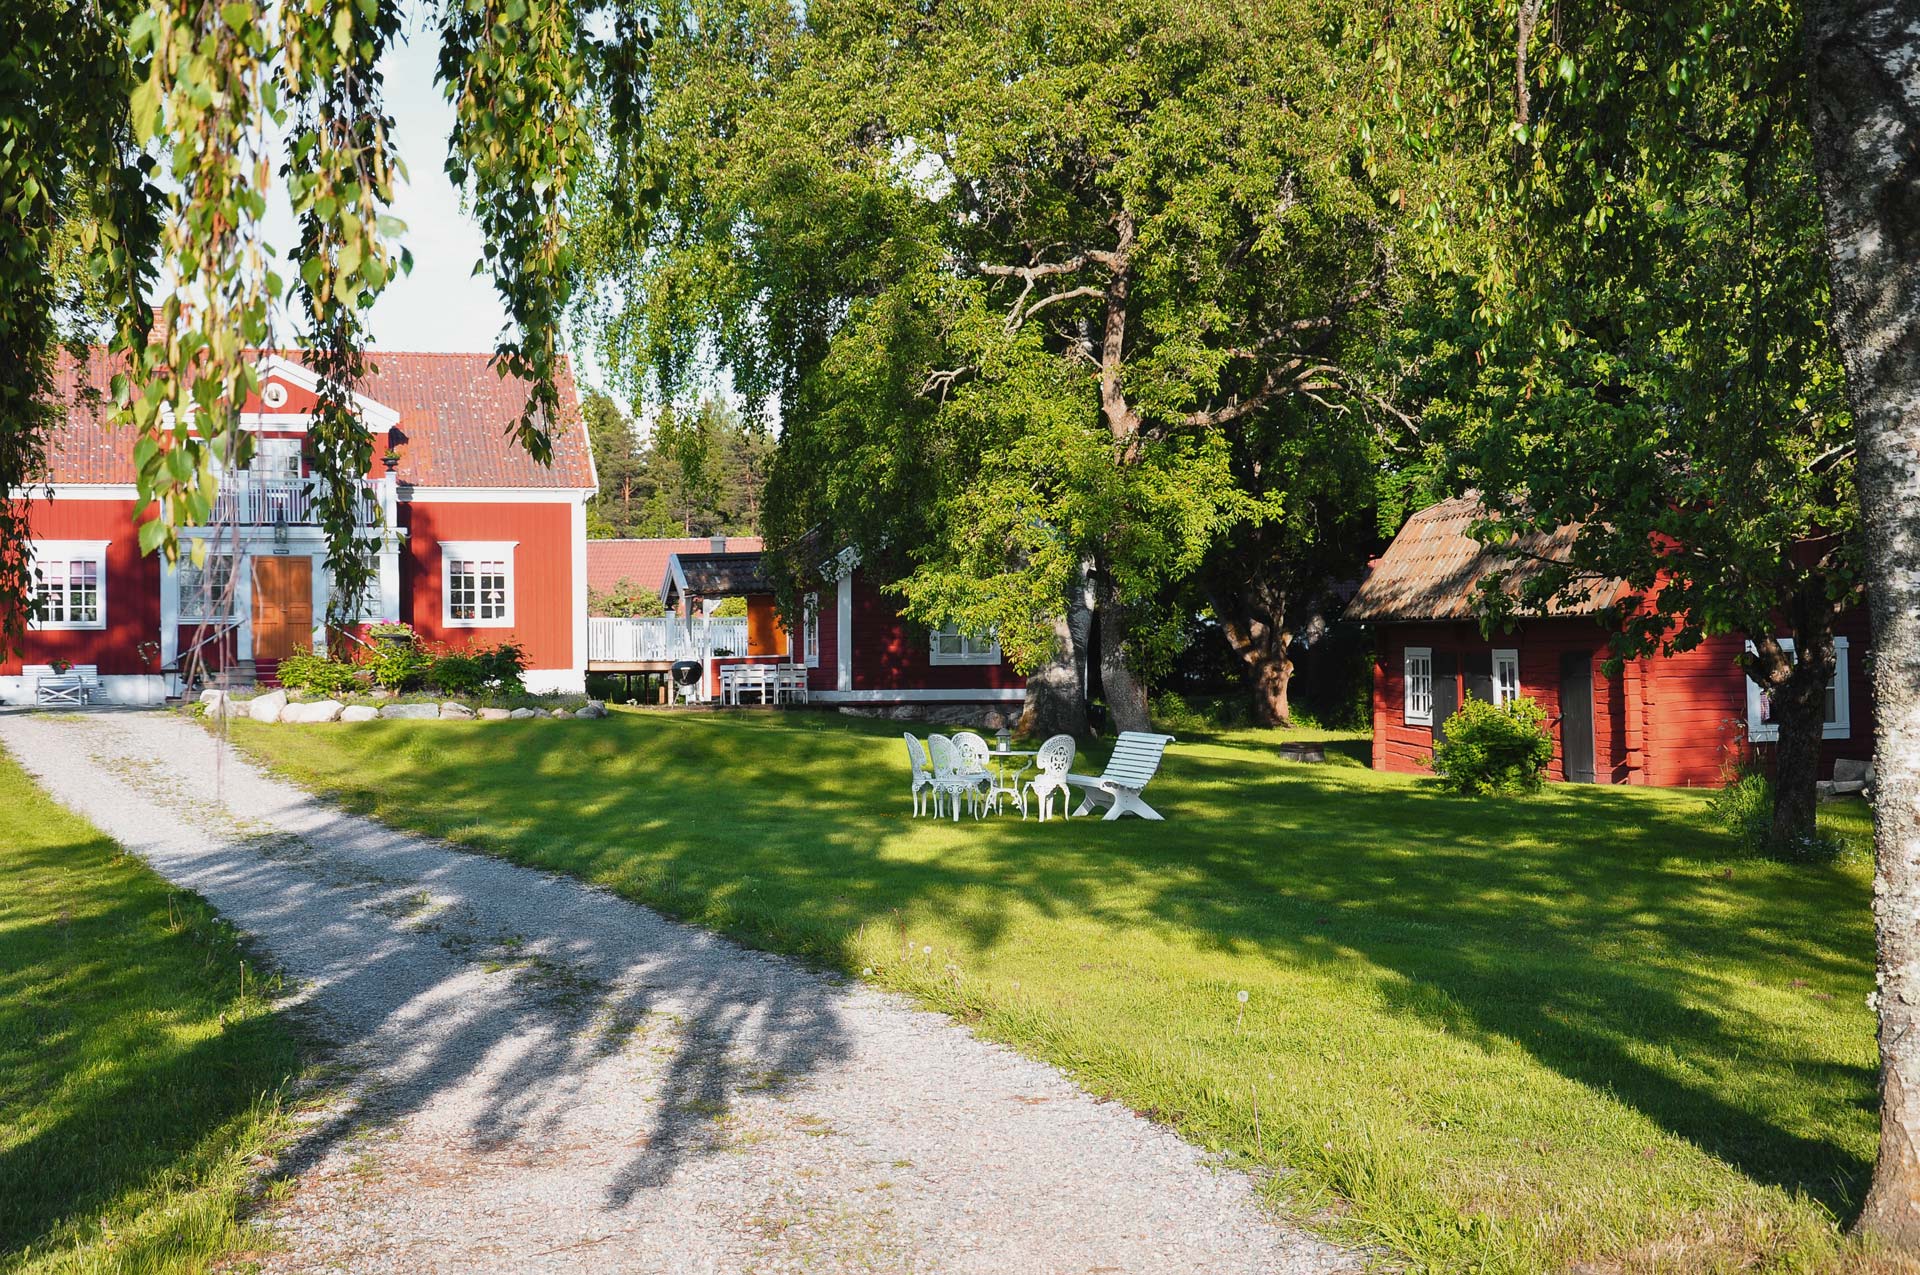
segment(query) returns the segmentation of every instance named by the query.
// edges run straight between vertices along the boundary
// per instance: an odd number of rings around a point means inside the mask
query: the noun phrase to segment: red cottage
[[[1607,634],[1595,618],[1625,587],[1616,581],[1592,588],[1587,602],[1524,618],[1508,633],[1483,636],[1473,611],[1480,583],[1504,562],[1467,533],[1481,509],[1473,501],[1455,498],[1413,516],[1372,568],[1344,616],[1376,628],[1372,752],[1374,768],[1421,774],[1448,716],[1467,694],[1497,703],[1528,696],[1546,708],[1557,739],[1549,777],[1579,782],[1718,787],[1733,764],[1754,751],[1763,759],[1778,731],[1770,724],[1765,698],[1735,663],[1745,639],[1731,635],[1707,639],[1689,653],[1629,660],[1616,676],[1606,674]],[[1828,690],[1823,773],[1839,758],[1866,760],[1872,752],[1871,698],[1867,668],[1870,634],[1865,608],[1853,608],[1838,624],[1836,677]],[[1566,540],[1556,536],[1527,547],[1548,560],[1564,555]]]
[[[319,380],[294,351],[261,355],[261,391],[243,407],[241,426],[255,435],[257,454],[246,472],[225,477],[212,526],[183,529],[183,540],[207,542],[205,566],[195,568],[186,553],[175,567],[139,553],[130,434],[109,429],[81,388],[88,385],[104,399],[112,367],[97,349],[86,362],[62,368],[67,419],[51,440],[47,484],[33,488],[29,525],[42,615],[29,627],[24,655],[0,666],[0,701],[33,702],[37,667],[59,660],[98,668],[102,700],[152,704],[180,691],[180,672],[201,657],[270,679],[276,662],[300,646],[326,650],[329,588],[304,445]],[[526,648],[530,689],[581,690],[587,661],[585,503],[596,487],[591,455],[570,376],[562,369],[566,419],[556,422],[552,467],[534,463],[505,433],[526,402],[526,385],[496,374],[489,354],[375,353],[355,401],[380,453],[398,454],[391,470],[378,458],[363,484],[365,534],[378,542],[379,588],[362,605],[362,620],[406,620],[427,640],[456,646],[513,639]]]

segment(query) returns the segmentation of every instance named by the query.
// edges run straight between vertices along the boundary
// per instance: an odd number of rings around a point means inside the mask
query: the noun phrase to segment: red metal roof
[[[674,554],[704,554],[712,552],[715,537],[590,540],[587,545],[588,578],[590,589],[599,592],[611,592],[625,580],[641,590],[658,591],[664,582],[667,560]],[[758,552],[764,547],[761,537],[724,537],[724,552]]]
[[[590,489],[595,486],[590,450],[569,365],[562,359],[558,375],[563,417],[554,425],[552,467],[538,465],[508,434],[526,402],[527,383],[497,373],[490,354],[376,351],[367,355],[369,372],[357,388],[361,397],[398,412],[399,479],[414,486]],[[131,437],[109,427],[111,358],[96,347],[83,365],[63,357],[56,385],[68,406],[66,425],[50,439],[48,481],[63,483],[134,483]],[[284,411],[297,411],[312,398],[292,386]],[[375,429],[375,458],[388,449],[387,430]],[[301,352],[288,350],[279,356],[298,365]],[[263,410],[257,399],[245,406],[248,411]]]

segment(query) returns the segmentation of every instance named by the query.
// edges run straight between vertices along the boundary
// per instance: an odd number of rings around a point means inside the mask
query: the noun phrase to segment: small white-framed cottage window
[[[930,637],[930,664],[936,666],[959,665],[988,665],[1001,663],[1001,653],[996,638],[972,635],[961,632],[956,623],[948,623],[932,631]]]
[[[1495,649],[1492,653],[1492,689],[1493,703],[1497,706],[1504,706],[1517,700],[1520,696],[1519,655],[1517,649]]]
[[[802,643],[804,664],[809,668],[820,668],[820,656],[819,593],[810,591],[803,599]]]
[[[1404,721],[1410,725],[1431,725],[1433,704],[1432,667],[1432,648],[1408,646],[1404,649],[1403,664],[1404,699]]]
[[[194,566],[189,555],[183,554],[176,571],[179,606],[178,615],[182,621],[214,621],[234,618],[236,603],[233,554],[208,551],[201,566]]]
[[[1835,636],[1835,671],[1826,688],[1822,733],[1825,739],[1850,738],[1849,641],[1845,636]],[[1770,699],[1751,678],[1745,678],[1748,705],[1747,718],[1749,739],[1754,742],[1773,742],[1778,740],[1779,728],[1772,716]],[[1794,650],[1792,639],[1784,637],[1777,639],[1791,660]]]
[[[513,625],[514,551],[517,542],[445,542],[441,543],[443,570],[443,623],[448,627],[507,627]]]
[[[109,541],[35,541],[31,545],[36,615],[30,627],[36,630],[100,630],[106,627],[106,573],[105,554]]]

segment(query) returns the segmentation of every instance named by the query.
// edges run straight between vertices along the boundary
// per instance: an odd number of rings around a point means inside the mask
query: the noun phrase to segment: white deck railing
[[[717,650],[743,656],[747,648],[747,619],[735,617],[688,621],[675,617],[626,618],[614,617],[592,617],[589,621],[589,663],[641,663],[686,660],[707,661]]]
[[[256,475],[230,475],[223,480],[215,500],[211,523],[215,525],[270,526],[282,521],[290,525],[311,524],[314,520],[314,479],[298,477],[271,477]],[[378,495],[372,482],[362,482],[360,486],[360,521],[369,527],[377,522]]]

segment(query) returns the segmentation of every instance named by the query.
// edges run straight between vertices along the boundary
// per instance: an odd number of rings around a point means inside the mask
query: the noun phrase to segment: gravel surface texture
[[[442,1272],[500,1271],[747,1272],[1329,1272],[1361,1269],[1360,1259],[1263,1213],[1247,1177],[1210,1166],[1201,1152],[1118,1104],[1095,1101],[1060,1074],[887,993],[835,979],[672,922],[604,891],[398,832],[340,811],[224,750],[212,734],[177,715],[150,712],[0,715],[0,742],[57,798],[255,936],[285,971],[291,996],[339,1048],[344,1095],[320,1113],[284,1163],[294,1187],[269,1215],[283,1248],[263,1260],[266,1271]]]

